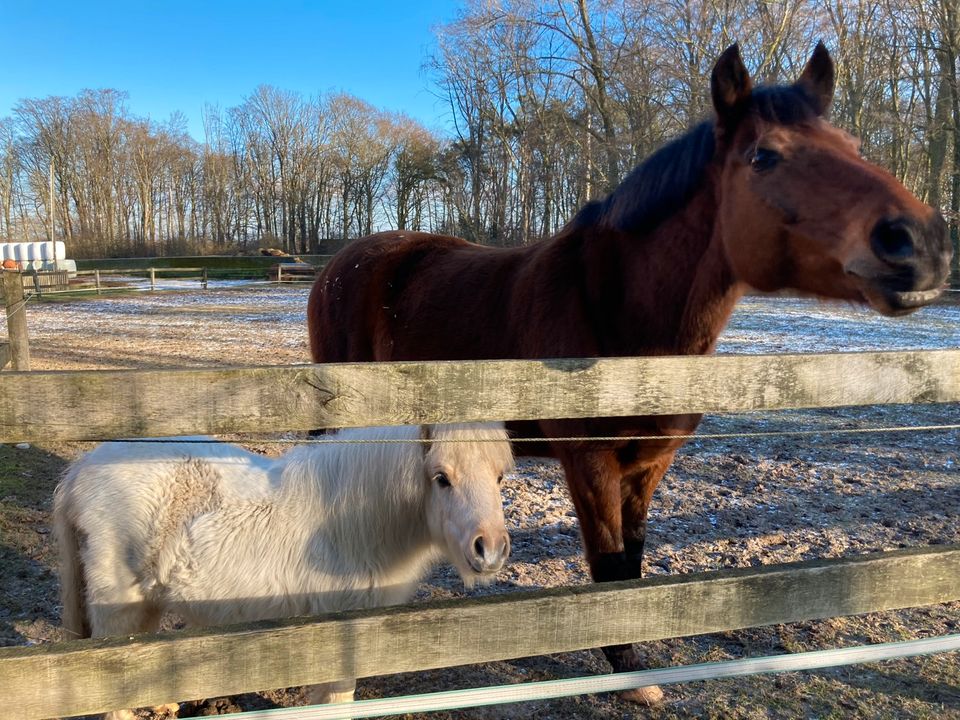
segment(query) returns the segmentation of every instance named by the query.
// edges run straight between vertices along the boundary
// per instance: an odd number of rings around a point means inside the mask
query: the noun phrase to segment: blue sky
[[[406,3],[387,0],[359,0],[355,2],[202,2],[103,2],[0,0],[0,45],[4,48],[0,77],[0,117],[10,115],[16,102],[23,97],[72,96],[84,88],[114,88],[129,93],[128,106],[134,115],[162,121],[179,109],[188,119],[191,135],[202,140],[201,110],[205,102],[227,107],[238,104],[260,83],[311,95],[337,90],[352,94],[382,109],[406,113],[434,129],[446,127],[446,108],[433,95],[429,74],[422,67],[434,45],[432,27],[455,19],[461,0],[431,0]]]

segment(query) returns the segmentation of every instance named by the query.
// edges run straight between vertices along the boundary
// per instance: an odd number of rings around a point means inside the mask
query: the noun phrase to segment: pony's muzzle
[[[468,558],[469,563],[474,570],[479,573],[491,573],[500,570],[510,554],[510,546],[509,535],[504,531],[491,533],[482,533],[476,536],[473,540]]]

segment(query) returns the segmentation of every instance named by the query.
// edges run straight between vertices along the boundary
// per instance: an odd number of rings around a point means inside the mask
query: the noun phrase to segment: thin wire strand
[[[603,675],[482,687],[376,699],[347,703],[241,712],[234,716],[240,720],[340,720],[493,706],[519,702],[540,701],[594,693],[630,690],[651,685],[671,684],[792,671],[803,671],[959,651],[960,635],[954,634],[925,639],[804,652],[794,654],[767,656]],[[525,713],[518,708],[511,716],[520,716]]]
[[[695,439],[706,440],[771,437],[801,437],[823,435],[847,435],[880,433],[948,431],[960,429],[960,423],[916,426],[887,426],[860,428],[834,428],[811,430],[773,431],[663,435],[591,436],[574,436],[550,438],[535,438],[531,437],[509,438],[511,443],[559,442],[563,443],[582,442],[657,441],[667,439]],[[334,435],[328,437],[297,439],[260,439],[252,438],[246,441],[251,443],[304,445],[309,444],[350,444],[354,445],[379,444],[482,443],[503,441],[495,438],[401,438],[383,439],[339,438]],[[181,439],[170,438],[126,438],[113,441],[127,443],[158,443],[209,444],[233,442],[214,438],[204,439],[195,438]]]

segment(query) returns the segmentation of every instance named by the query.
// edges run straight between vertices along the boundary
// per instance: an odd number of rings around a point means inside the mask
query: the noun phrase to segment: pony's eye
[[[447,475],[442,472],[440,472],[433,476],[433,480],[441,487],[447,488],[451,486],[451,483]]]
[[[498,476],[497,480],[497,484],[498,486],[502,485],[503,477],[502,473],[501,475]]]
[[[753,169],[758,172],[762,172],[772,169],[783,157],[777,152],[767,148],[759,147],[750,160],[750,164]]]

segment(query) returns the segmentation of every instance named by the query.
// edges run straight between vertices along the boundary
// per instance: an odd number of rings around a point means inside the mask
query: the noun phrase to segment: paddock
[[[845,557],[852,568],[858,556],[905,546],[909,560],[897,556],[875,562],[933,562],[923,547],[960,542],[955,520],[960,509],[956,430],[847,435],[716,437],[708,435],[957,423],[956,405],[862,406],[841,408],[726,413],[711,418],[684,453],[655,500],[646,570],[654,581],[714,582],[720,577],[689,578],[687,573],[739,568],[747,583],[763,576],[764,565]],[[203,303],[186,299],[164,309],[162,298],[144,308],[126,300],[96,301],[80,313],[73,304],[28,306],[34,369],[139,368],[134,374],[4,376],[6,397],[20,398],[16,418],[39,419],[55,396],[69,418],[103,400],[110,383],[127,382],[140,413],[152,422],[164,418],[164,391],[141,386],[143,368],[246,364],[279,365],[306,358],[304,325],[295,311],[298,290],[250,298],[225,294]],[[734,717],[758,717],[770,703],[783,703],[783,714],[840,712],[851,715],[886,708],[903,716],[957,712],[958,661],[955,654],[837,670],[689,684],[668,688],[672,703],[646,712],[649,717],[699,717],[708,709]],[[46,499],[36,479],[85,446],[62,435],[70,424],[75,434],[107,432],[98,424],[132,412],[115,398],[97,418],[37,425],[30,451],[3,446],[3,462],[13,467],[19,487],[2,489],[4,524],[17,529],[2,540],[17,561],[2,583],[13,612],[2,641],[21,645],[55,639],[56,608],[43,606],[53,585],[44,533]],[[882,347],[957,347],[956,307],[936,306],[895,324],[851,311],[779,299],[747,301],[721,342],[721,351],[872,350]],[[934,604],[924,608],[739,630],[713,624],[686,641],[664,634],[646,645],[651,665],[669,665],[957,633],[957,605]],[[578,550],[577,527],[555,465],[528,461],[506,485],[508,521],[513,523],[515,562],[491,593],[583,584],[587,578]],[[360,697],[603,673],[603,660],[582,648],[598,641],[572,632],[552,646],[553,656],[508,661],[508,652],[485,664],[391,676],[360,683]],[[293,397],[304,407],[293,376],[304,369],[260,369],[226,377],[228,386],[253,388],[236,401],[239,409],[253,397],[275,416],[255,419],[266,438],[246,440],[274,452],[275,432],[303,430],[317,415],[280,420]],[[194,422],[214,407],[224,416],[232,413],[214,375],[200,370],[189,376],[170,376]],[[434,397],[416,389],[434,376],[424,369],[397,368],[383,384],[416,395],[416,408],[379,408],[376,412],[463,412],[451,399],[469,390]],[[591,387],[626,389],[603,369],[557,365],[524,377],[536,389],[519,395],[524,405],[561,401],[543,390],[552,383],[601,374]],[[528,711],[548,717],[603,717],[632,711],[611,695],[539,703]],[[119,652],[142,653],[181,668],[210,656],[185,652],[185,637],[168,646],[137,644],[101,650],[107,666]],[[469,385],[490,403],[480,409],[506,414],[526,410],[495,399],[505,371],[497,367]],[[730,372],[762,381],[791,375],[782,364],[773,369],[768,358],[756,358]],[[442,573],[423,585],[420,598],[443,600],[461,595]],[[782,315],[786,309],[800,341],[772,332],[768,321],[750,319],[749,312]],[[911,395],[892,397],[890,381],[880,385],[885,401],[931,400],[940,382],[928,380]],[[824,359],[819,371],[835,369],[821,385],[836,393],[852,377],[837,370],[845,361]],[[345,632],[343,620],[319,626],[284,625],[283,634]],[[442,388],[471,377],[468,370],[444,365],[446,374],[424,386]],[[922,352],[896,361],[884,354],[885,367],[930,367]],[[286,701],[246,695],[231,705],[248,710]],[[517,708],[464,711],[456,717],[510,717]],[[843,330],[823,333],[802,318],[819,313]],[[322,411],[358,414],[362,401],[349,398]],[[283,670],[293,675],[308,662],[290,653]],[[232,310],[238,319],[231,332],[213,321]],[[951,373],[958,376],[953,353],[935,354]],[[228,641],[205,637],[194,642],[227,651]],[[638,403],[643,393],[610,393],[594,401],[607,402],[621,394]],[[550,599],[528,596],[546,619]],[[72,383],[74,398],[44,383]],[[956,568],[956,555],[939,557],[947,569]],[[860,380],[870,374],[869,362],[852,375]],[[93,352],[96,335],[102,335],[107,348]],[[240,432],[251,427],[219,426],[220,432]],[[109,432],[130,434],[129,427],[110,425]],[[255,685],[225,689],[220,694],[254,689]],[[34,594],[20,594],[19,585],[33,585]],[[716,377],[715,365],[696,372]],[[18,653],[40,658],[36,648]],[[924,577],[938,577],[928,564]]]

